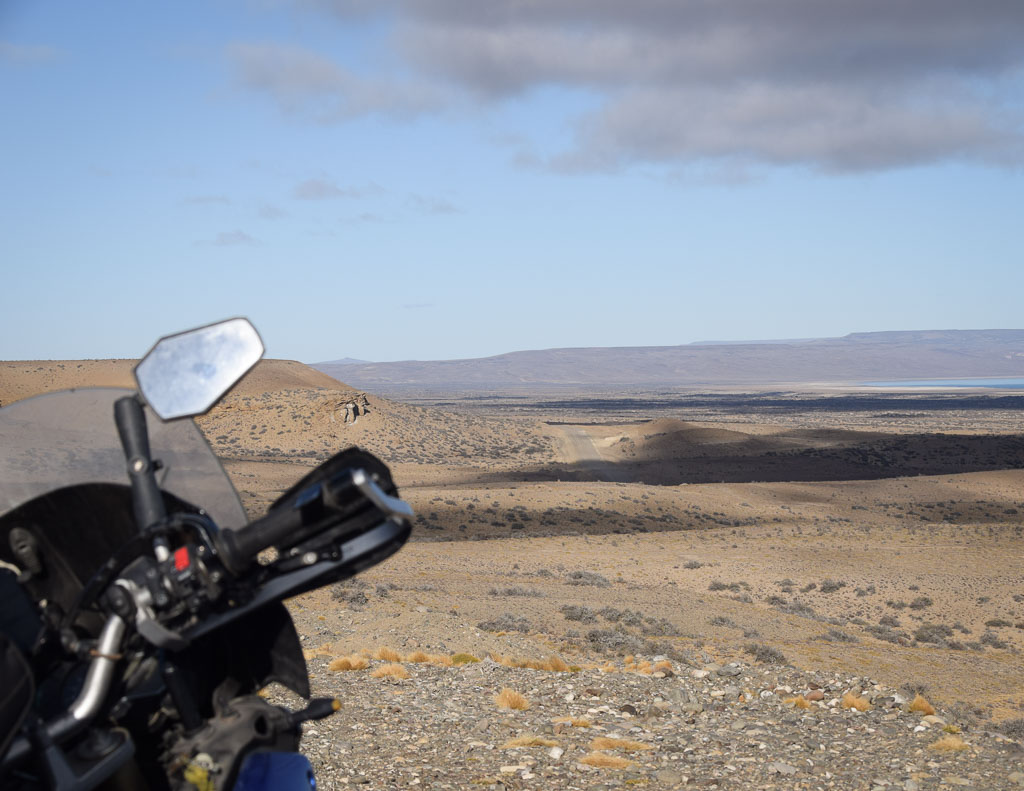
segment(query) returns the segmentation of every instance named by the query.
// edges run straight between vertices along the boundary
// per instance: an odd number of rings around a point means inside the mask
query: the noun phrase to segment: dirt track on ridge
[[[618,472],[615,464],[607,461],[602,457],[591,436],[584,427],[572,425],[551,426],[560,432],[562,440],[562,446],[567,463],[578,466],[594,474],[597,479],[603,481],[619,481],[621,477]]]

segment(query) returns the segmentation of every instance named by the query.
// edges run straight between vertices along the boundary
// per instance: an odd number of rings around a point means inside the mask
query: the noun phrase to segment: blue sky
[[[669,345],[704,340],[810,337],[889,329],[1024,327],[1023,3],[937,0],[634,0],[509,0],[473,5],[446,0],[183,2],[168,4],[3,1],[0,5],[0,185],[0,359],[132,357],[160,335],[237,314],[252,318],[273,356],[313,362],[343,357],[377,360],[458,358],[563,346]]]

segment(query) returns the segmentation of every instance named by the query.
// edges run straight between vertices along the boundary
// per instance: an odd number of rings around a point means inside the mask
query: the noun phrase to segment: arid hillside
[[[5,405],[42,393],[81,387],[135,387],[132,371],[137,360],[110,359],[106,360],[38,361],[0,361],[0,405]]]
[[[1024,647],[1024,445],[1013,397],[945,394],[887,399],[849,394],[607,393],[600,398],[438,396],[437,402],[400,403],[350,386],[296,362],[265,360],[200,422],[254,517],[317,462],[353,444],[383,457],[417,516],[412,541],[399,555],[348,583],[291,602],[321,685],[336,684],[326,661],[384,643],[401,650],[542,658],[555,654],[591,669],[666,656],[687,672],[756,655],[812,673],[840,673],[907,690],[923,690],[965,734],[1024,718],[1024,679],[1018,658]],[[129,360],[0,363],[0,397],[5,403],[38,392],[73,386],[131,384]]]
[[[101,360],[37,361],[0,361],[0,404],[6,404],[42,393],[84,387],[135,387],[133,371],[138,361],[133,359],[105,359]],[[231,391],[230,396],[242,396],[295,388],[352,390],[329,376],[298,362],[289,360],[261,360]]]
[[[236,480],[246,502],[260,512],[285,486],[253,487],[248,479],[253,473],[239,470],[238,462],[255,463],[263,476],[280,471],[286,482],[302,476],[294,469],[312,465],[353,444],[374,453],[398,470],[414,470],[413,480],[444,464],[462,467],[472,474],[531,467],[555,461],[553,440],[541,422],[531,418],[485,417],[399,403],[362,392],[296,361],[262,360],[210,412],[196,421],[231,474],[243,476]],[[0,362],[0,405],[38,394],[77,387],[133,387],[133,360],[89,360],[85,361],[36,361]]]

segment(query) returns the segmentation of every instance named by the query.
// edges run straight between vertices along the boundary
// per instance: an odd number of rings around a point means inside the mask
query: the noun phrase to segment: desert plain
[[[775,389],[510,393],[404,393],[401,401],[358,390],[296,361],[262,361],[214,410],[197,421],[234,482],[251,517],[257,516],[311,467],[343,448],[359,445],[389,463],[401,495],[417,511],[413,536],[398,554],[353,580],[290,601],[311,665],[387,646],[399,654],[541,659],[555,655],[576,668],[619,670],[660,657],[681,667],[766,660],[809,672],[869,678],[911,696],[919,692],[966,727],[998,728],[1024,717],[1024,440],[1020,395],[997,391],[906,391],[804,384]],[[0,404],[68,386],[131,386],[131,361],[0,362]]]

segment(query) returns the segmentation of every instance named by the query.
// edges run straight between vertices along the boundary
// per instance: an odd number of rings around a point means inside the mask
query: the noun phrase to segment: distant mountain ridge
[[[1007,330],[939,330],[854,333],[837,338],[738,343],[710,342],[673,346],[562,348],[512,352],[485,358],[357,364],[318,363],[311,366],[331,376],[342,376],[350,385],[375,392],[430,391],[522,390],[552,388],[748,386],[805,383],[847,383],[880,380],[1024,377],[1024,329]]]

